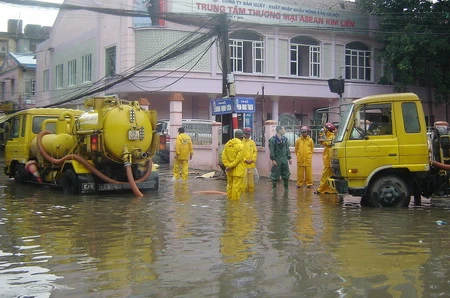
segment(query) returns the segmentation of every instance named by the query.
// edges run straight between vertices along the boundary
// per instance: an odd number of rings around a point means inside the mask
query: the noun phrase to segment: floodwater
[[[41,188],[33,185],[16,185],[14,181],[2,176],[0,192],[0,297],[450,297],[450,237],[449,198],[424,200],[424,206],[392,209],[361,208],[356,198],[346,197],[342,203],[333,195],[313,195],[313,189],[296,189],[293,181],[287,194],[280,185],[275,195],[270,192],[270,183],[261,177],[254,194],[244,194],[239,202],[230,202],[223,195],[195,194],[199,190],[225,190],[226,180],[197,178],[192,173],[188,182],[172,182],[167,168],[161,170],[160,190],[156,192],[145,192],[144,198],[135,198],[132,193],[114,193],[83,196],[65,196],[59,190]]]

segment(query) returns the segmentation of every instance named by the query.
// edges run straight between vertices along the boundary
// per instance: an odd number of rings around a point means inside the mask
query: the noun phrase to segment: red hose
[[[87,168],[94,174],[104,181],[115,184],[121,184],[126,182],[118,181],[110,178],[102,173],[93,166],[83,158],[75,154],[69,154],[59,159],[56,159],[48,154],[45,150],[42,145],[42,137],[48,134],[52,134],[54,133],[48,130],[43,130],[38,134],[37,139],[37,145],[40,152],[44,158],[54,164],[60,164],[67,160],[73,159],[81,163]],[[128,181],[135,195],[139,197],[143,196],[136,184],[133,176],[131,170],[131,166],[127,166],[126,170]],[[137,180],[137,182],[141,182],[144,177],[148,177],[151,172],[151,167],[149,168],[141,179]],[[149,165],[152,163],[149,161]]]

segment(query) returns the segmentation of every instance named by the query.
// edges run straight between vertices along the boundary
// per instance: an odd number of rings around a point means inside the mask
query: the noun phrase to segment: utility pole
[[[221,60],[222,72],[222,96],[225,97],[229,95],[228,88],[228,76],[230,68],[229,49],[229,44],[227,14],[224,13],[219,16],[219,35],[221,54],[222,62]]]
[[[217,31],[219,39],[220,45],[221,58],[222,76],[222,98],[232,98],[235,96],[234,79],[231,73],[229,49],[229,32],[228,30],[229,26],[227,14],[224,13],[219,15],[217,27]],[[224,144],[229,140],[233,138],[234,134],[234,130],[238,128],[238,124],[237,113],[233,112],[232,114],[228,114],[220,115],[220,120],[215,120],[222,123],[223,127],[222,136],[222,144]]]

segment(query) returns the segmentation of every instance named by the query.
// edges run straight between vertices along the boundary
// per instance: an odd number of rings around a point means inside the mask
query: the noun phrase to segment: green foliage
[[[450,1],[446,0],[431,1],[421,0],[356,0],[357,7],[367,13],[378,17],[380,27],[375,34],[377,39],[384,47],[380,57],[385,64],[393,70],[395,89],[404,90],[406,86],[416,85],[428,88],[434,88],[436,101],[450,101]]]

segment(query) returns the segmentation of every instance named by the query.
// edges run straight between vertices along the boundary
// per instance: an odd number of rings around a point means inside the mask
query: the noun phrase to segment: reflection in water
[[[59,191],[45,190],[46,196],[39,187],[20,187],[0,179],[0,183],[7,186],[0,189],[0,295],[46,297],[309,297],[446,297],[450,291],[448,280],[450,225],[436,226],[437,219],[449,222],[450,203],[442,199],[437,208],[430,205],[405,209],[377,209],[365,208],[347,199],[344,204],[338,202],[335,195],[314,195],[311,189],[292,189],[287,193],[272,194],[270,184],[263,178],[258,183],[254,194],[243,193],[240,201],[229,201],[222,195],[192,194],[200,189],[225,190],[226,180],[193,179],[174,182],[162,180],[158,192],[150,192],[138,199],[120,193],[73,197],[61,195]]]
[[[178,180],[174,182],[174,197],[176,204],[175,206],[174,221],[176,225],[176,232],[177,238],[181,239],[189,237],[191,234],[189,230],[189,226],[192,220],[192,217],[189,211],[191,209],[190,202],[191,195],[189,191],[188,181],[182,180]]]
[[[80,197],[50,197],[46,198],[17,199],[7,198],[3,202],[2,250],[14,249],[15,263],[9,264],[8,273],[13,274],[9,288],[22,282],[27,284],[25,292],[28,296],[35,292],[46,292],[73,289],[75,293],[80,289],[92,287],[101,292],[116,291],[126,295],[130,293],[130,282],[144,282],[157,278],[149,266],[153,261],[155,246],[153,232],[156,228],[147,215],[142,201],[127,200],[126,205],[120,198],[115,200],[84,200]],[[61,282],[63,277],[68,279],[67,286],[63,287],[50,282]],[[53,268],[52,273],[46,273],[50,270],[36,267],[36,263]],[[68,272],[64,264],[71,264]],[[6,234],[9,239],[5,239]]]
[[[340,245],[336,245],[333,250],[338,266],[340,275],[345,280],[343,284],[343,293],[357,293],[363,296],[392,297],[422,297],[424,293],[424,285],[422,279],[422,267],[427,261],[429,257],[429,249],[422,244],[419,235],[414,235],[414,231],[411,227],[415,219],[408,210],[398,210],[395,215],[390,212],[388,215],[379,209],[361,210],[354,209],[347,213],[348,217],[339,228],[336,240]],[[395,216],[396,226],[390,226],[393,222],[392,216]]]
[[[228,200],[226,206],[226,217],[225,230],[223,234],[220,238],[221,242],[221,252],[225,263],[229,263],[242,262],[252,255],[254,252],[252,248],[254,241],[254,234],[257,218],[254,208],[254,199],[251,194],[243,193],[241,200],[235,201]]]
[[[269,238],[274,248],[281,250],[285,247],[286,243],[290,241],[289,233],[291,226],[289,213],[285,212],[290,209],[289,197],[289,193],[285,191],[281,194],[277,194],[277,192],[272,192],[271,213],[271,220],[268,227],[270,231]]]
[[[312,211],[313,206],[312,189],[302,188],[297,190],[297,200],[296,221],[294,227],[294,231],[296,232],[296,236],[300,242],[300,245],[306,246],[306,245],[314,243],[314,238],[317,232],[314,226],[314,215]]]

